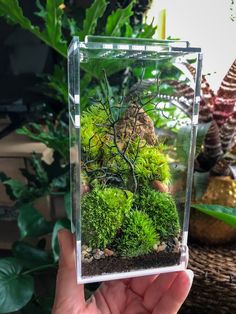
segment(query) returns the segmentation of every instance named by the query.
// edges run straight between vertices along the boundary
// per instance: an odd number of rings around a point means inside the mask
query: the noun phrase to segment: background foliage
[[[36,288],[38,277],[42,277],[46,269],[56,268],[59,255],[57,232],[62,228],[70,228],[70,204],[68,194],[69,187],[68,172],[69,153],[68,132],[67,99],[66,62],[67,47],[73,36],[79,36],[80,40],[84,39],[85,35],[95,35],[141,37],[152,37],[156,30],[156,26],[143,23],[136,24],[135,19],[134,8],[138,1],[129,1],[122,6],[117,2],[111,6],[108,0],[94,0],[88,9],[76,9],[73,4],[69,5],[68,1],[58,0],[36,0],[37,10],[35,14],[43,21],[39,26],[35,24],[26,15],[19,0],[0,0],[0,14],[8,23],[17,25],[30,32],[38,38],[57,53],[57,65],[55,65],[53,73],[44,76],[40,89],[46,103],[52,101],[57,104],[53,109],[49,109],[44,118],[32,123],[28,123],[18,130],[19,134],[28,135],[31,139],[44,143],[52,152],[52,162],[49,164],[41,160],[38,155],[32,154],[30,161],[31,170],[21,169],[22,174],[27,180],[27,184],[14,180],[1,173],[0,180],[5,185],[7,192],[11,199],[15,201],[15,205],[19,213],[17,222],[20,232],[20,239],[12,245],[12,257],[0,260],[0,288],[1,294],[0,313],[7,313],[21,309],[22,313],[51,313],[54,288],[43,301]],[[40,197],[53,194],[60,193],[64,195],[66,210],[68,217],[55,221],[48,221],[35,209],[34,202]],[[93,87],[93,83],[98,77],[96,68],[84,68],[82,70],[82,84],[87,90],[87,94]],[[46,250],[46,236],[51,234],[51,250]],[[109,74],[109,64],[101,64],[105,68]],[[89,105],[85,96],[83,102],[85,106]],[[123,69],[112,69],[111,74]],[[141,15],[145,11],[146,7],[141,9]]]

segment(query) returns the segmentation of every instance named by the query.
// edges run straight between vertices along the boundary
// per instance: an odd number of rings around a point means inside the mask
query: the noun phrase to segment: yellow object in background
[[[160,11],[158,17],[158,23],[157,34],[157,38],[162,40],[166,39],[166,10],[164,9]]]

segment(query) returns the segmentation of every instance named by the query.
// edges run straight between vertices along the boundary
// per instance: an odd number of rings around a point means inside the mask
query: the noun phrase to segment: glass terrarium
[[[78,282],[92,282],[160,273],[181,270],[187,266],[187,240],[192,177],[197,131],[202,54],[200,48],[191,48],[188,42],[180,41],[162,41],[139,39],[87,36],[84,42],[80,42],[78,37],[73,39],[68,52],[71,173],[72,227],[76,235]]]

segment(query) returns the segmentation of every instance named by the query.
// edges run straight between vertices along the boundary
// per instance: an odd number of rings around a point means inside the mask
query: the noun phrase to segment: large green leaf
[[[8,21],[14,24],[19,24],[24,28],[33,32],[38,35],[39,31],[38,27],[32,25],[30,20],[23,15],[23,12],[18,2],[18,0],[0,0],[0,16],[1,16],[5,17]]]
[[[22,274],[22,266],[17,259],[13,258],[0,259],[0,313],[5,313],[14,312],[20,309],[28,303],[31,298],[33,294],[34,288],[34,284],[33,279],[30,275]]]
[[[18,226],[20,230],[21,238],[28,236],[32,237],[36,237],[44,235],[48,233],[52,232],[53,224],[52,222],[46,221],[44,217],[30,204],[24,204],[19,208],[18,225]]]
[[[95,31],[97,25],[98,19],[102,17],[105,11],[108,4],[108,1],[106,0],[95,0],[91,6],[86,10],[86,13],[85,18],[83,24],[83,29],[81,33],[80,31],[79,37],[80,35],[80,40],[83,40],[86,35],[92,35],[96,32]]]
[[[38,27],[33,25],[29,19],[24,16],[22,9],[19,4],[19,0],[0,0],[0,15],[7,19],[10,22],[14,24],[19,24],[23,28],[31,32],[48,45],[52,47],[59,53],[66,58],[66,45],[63,41],[61,35],[61,17],[63,12],[60,8],[59,5],[63,3],[63,0],[47,0],[46,9],[42,6],[40,6],[40,12],[39,14],[45,22],[45,30],[41,33]]]
[[[121,34],[121,29],[125,24],[129,22],[130,18],[133,14],[133,13],[132,9],[135,2],[136,1],[132,1],[126,8],[120,9],[120,8],[115,11],[108,17],[106,26],[105,31],[105,35],[110,36],[120,36]]]
[[[236,208],[227,207],[219,205],[199,204],[193,204],[190,206],[204,213],[222,221],[223,221],[233,227],[236,228]]]
[[[59,220],[55,223],[52,235],[52,248],[54,256],[54,260],[57,261],[58,261],[59,257],[59,252],[58,235],[58,231],[62,229],[66,229],[71,230],[71,224],[69,220],[65,218]]]
[[[33,246],[28,243],[20,241],[16,241],[13,245],[12,247],[12,251],[15,257],[17,257],[21,262],[24,267],[30,269],[38,267],[44,265],[53,264],[53,259],[52,254],[43,250],[37,248]]]
[[[45,25],[45,29],[44,33],[48,38],[48,39],[52,46],[58,47],[62,50],[66,52],[66,45],[62,38],[61,26],[62,22],[61,20],[63,12],[63,11],[60,7],[60,5],[64,4],[64,0],[47,0],[46,5]]]

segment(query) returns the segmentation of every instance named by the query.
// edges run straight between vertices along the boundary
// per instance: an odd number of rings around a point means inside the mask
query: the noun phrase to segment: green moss
[[[105,142],[109,141],[108,140],[107,129],[105,126],[108,119],[107,113],[101,105],[92,105],[88,111],[84,112],[81,118],[81,128],[82,132],[81,137],[81,147],[85,152],[90,154],[90,156],[95,157],[98,155]]]
[[[132,205],[133,195],[131,192],[122,190],[121,189],[108,187],[107,188],[95,187],[92,191],[86,194],[82,198],[81,204],[82,210],[82,233],[83,237],[82,241],[86,243],[90,246],[94,248],[100,248],[102,249],[112,242],[115,237],[118,230],[121,226],[123,222],[124,217],[128,214]]]
[[[139,209],[148,214],[148,216],[152,219],[155,229],[160,236],[160,240],[166,240],[178,234],[180,230],[180,226],[178,214],[175,202],[172,196],[166,193],[162,193],[150,188],[145,188],[137,201],[137,205]]]
[[[145,147],[141,147],[135,164],[135,172],[137,176],[141,182],[146,181],[151,181],[156,179],[167,183],[170,179],[170,172],[169,167],[166,156],[160,151],[158,147],[154,146],[143,146]]]
[[[142,212],[138,211],[132,211],[125,222],[122,228],[123,234],[120,240],[118,245],[118,249],[121,255],[128,257],[134,257],[146,254],[150,252],[153,248],[154,244],[159,242],[157,234],[153,225],[152,220],[148,216],[148,215]]]

